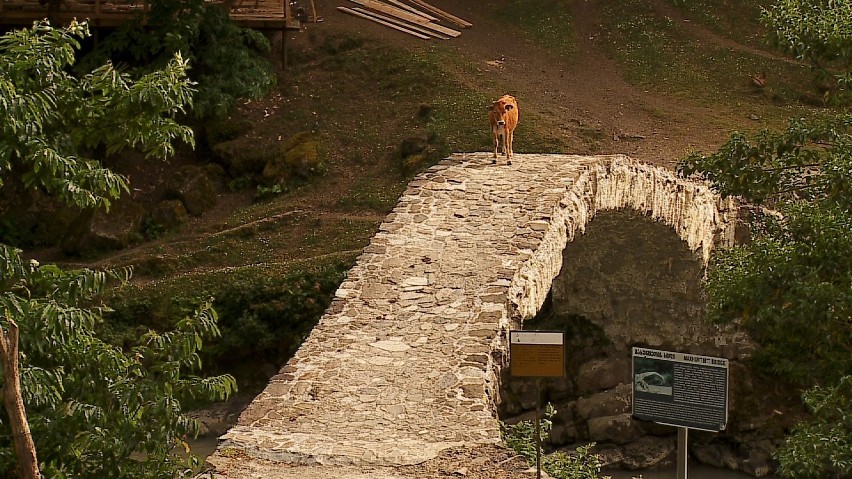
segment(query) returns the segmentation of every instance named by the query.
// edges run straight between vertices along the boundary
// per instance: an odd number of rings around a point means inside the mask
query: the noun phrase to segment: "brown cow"
[[[494,153],[492,163],[495,163],[498,155],[499,139],[502,134],[503,142],[502,152],[507,158],[507,164],[511,165],[513,153],[513,139],[514,131],[519,121],[519,114],[516,97],[507,94],[492,103],[489,113],[489,117],[494,143]]]

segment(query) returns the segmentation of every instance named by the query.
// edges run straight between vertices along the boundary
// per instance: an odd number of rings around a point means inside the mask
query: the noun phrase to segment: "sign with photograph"
[[[510,331],[510,372],[513,377],[564,377],[565,369],[564,332],[558,331]]]
[[[633,390],[633,416],[639,419],[676,426],[711,431],[725,430],[727,423],[728,395],[728,359],[634,347],[632,364]]]

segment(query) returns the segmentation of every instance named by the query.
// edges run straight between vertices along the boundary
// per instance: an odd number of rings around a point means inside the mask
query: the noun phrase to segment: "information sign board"
[[[564,377],[565,373],[564,331],[510,331],[510,367],[511,375],[515,377]]]
[[[639,419],[670,425],[710,431],[720,431],[726,429],[728,406],[728,359],[634,347],[632,364],[633,380],[633,416]]]

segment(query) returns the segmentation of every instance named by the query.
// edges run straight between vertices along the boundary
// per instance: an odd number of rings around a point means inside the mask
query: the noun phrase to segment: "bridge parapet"
[[[500,371],[506,359],[507,331],[537,313],[562,265],[562,250],[600,209],[635,208],[671,225],[694,252],[700,250],[705,262],[714,246],[731,242],[735,209],[715,196],[706,186],[679,179],[666,170],[639,164],[623,156],[518,155],[512,166],[492,165],[489,153],[456,154],[415,178],[338,289],[333,303],[297,353],[243,413],[237,425],[221,438],[218,450],[208,461],[221,477],[255,477],[262,468],[266,477],[321,478],[326,468],[345,467],[350,471],[372,467],[374,477],[404,477],[401,468],[429,460],[448,448],[474,448],[500,443],[499,426],[495,411]],[[377,466],[396,473],[385,476],[375,473]]]

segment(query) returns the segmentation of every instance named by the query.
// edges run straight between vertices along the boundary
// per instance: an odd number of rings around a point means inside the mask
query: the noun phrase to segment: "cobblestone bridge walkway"
[[[670,225],[695,253],[707,259],[713,246],[732,241],[734,209],[700,184],[679,180],[667,170],[636,163],[623,156],[518,155],[511,166],[491,164],[490,153],[455,154],[414,179],[337,291],[335,300],[298,352],[243,413],[237,425],[221,438],[217,452],[207,460],[219,478],[410,478],[404,467],[432,459],[448,448],[474,448],[501,443],[495,409],[500,371],[506,362],[507,332],[538,311],[561,267],[564,247],[600,209],[632,208]]]

